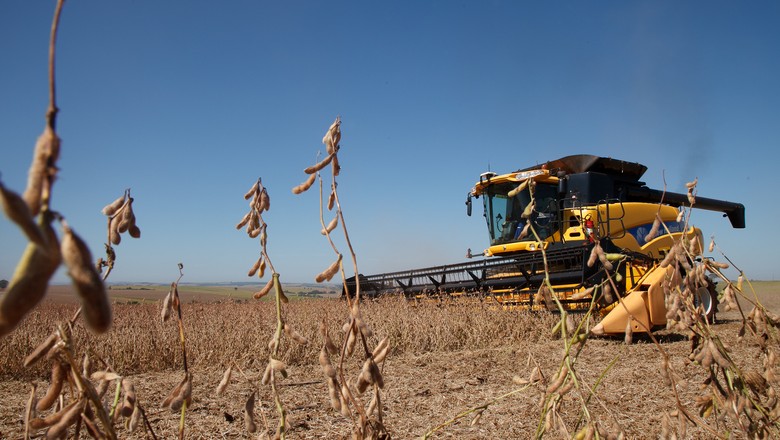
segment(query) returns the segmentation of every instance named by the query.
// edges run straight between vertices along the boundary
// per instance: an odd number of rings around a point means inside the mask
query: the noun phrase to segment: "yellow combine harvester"
[[[641,164],[590,155],[574,155],[506,174],[484,173],[468,195],[467,210],[471,216],[473,198],[482,198],[490,242],[483,258],[462,263],[359,277],[361,294],[368,297],[390,294],[403,294],[410,298],[453,296],[495,300],[501,307],[534,310],[557,309],[553,297],[568,311],[585,311],[595,302],[605,316],[594,329],[594,333],[613,334],[624,333],[630,315],[635,332],[666,325],[663,282],[674,275],[674,270],[658,266],[676,241],[699,243],[692,248],[701,252],[702,232],[679,220],[680,207],[689,206],[688,195],[650,189],[639,180],[647,168]],[[736,229],[746,227],[743,204],[705,198],[696,196],[693,208],[722,211]],[[695,293],[707,317],[712,318],[717,310],[717,299],[710,285]],[[355,278],[347,279],[347,288],[352,295],[357,288]],[[657,234],[650,234],[657,216],[662,222]],[[593,252],[594,246],[600,246],[603,252]],[[622,299],[621,307],[616,307],[618,296]],[[592,256],[602,255],[594,264]]]

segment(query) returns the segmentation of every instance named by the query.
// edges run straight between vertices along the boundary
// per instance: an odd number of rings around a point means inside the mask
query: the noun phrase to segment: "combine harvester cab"
[[[483,252],[485,258],[463,263],[367,276],[359,275],[361,293],[369,297],[401,292],[408,298],[451,297],[474,297],[493,300],[504,309],[559,310],[554,298],[568,311],[587,311],[595,301],[605,317],[592,331],[596,334],[623,334],[630,317],[635,331],[646,331],[666,324],[664,282],[680,283],[677,272],[658,266],[677,241],[696,242],[701,252],[702,231],[677,220],[681,207],[689,206],[688,195],[650,189],[639,180],[647,168],[640,164],[591,155],[575,155],[501,175],[491,172],[482,174],[467,198],[468,215],[471,215],[473,199],[482,199],[490,246]],[[724,212],[734,228],[745,228],[743,204],[698,197],[693,207]],[[716,305],[714,292],[705,290],[698,293],[707,313],[713,315]],[[353,278],[346,281],[346,290],[353,295],[357,284]],[[663,223],[657,235],[650,234],[657,216]],[[592,262],[593,248],[600,246],[602,260]]]

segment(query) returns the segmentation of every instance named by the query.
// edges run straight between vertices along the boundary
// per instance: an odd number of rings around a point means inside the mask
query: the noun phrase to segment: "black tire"
[[[694,299],[697,307],[701,304],[704,309],[704,314],[707,322],[711,324],[715,323],[718,310],[718,306],[719,302],[715,283],[708,281],[707,285],[699,288]]]

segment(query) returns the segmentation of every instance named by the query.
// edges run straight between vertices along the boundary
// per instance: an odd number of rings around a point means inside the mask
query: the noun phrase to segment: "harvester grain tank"
[[[646,331],[666,324],[663,284],[676,274],[669,268],[661,268],[659,264],[677,241],[699,244],[690,248],[701,252],[702,232],[679,217],[681,207],[690,207],[688,195],[650,189],[640,179],[648,168],[641,164],[591,155],[573,155],[502,175],[484,172],[467,197],[467,213],[471,215],[473,199],[482,199],[489,241],[483,257],[468,262],[359,277],[361,294],[370,297],[394,293],[413,298],[452,296],[494,301],[503,307],[533,310],[556,309],[555,298],[566,311],[588,310],[594,302],[605,316],[594,329],[595,333],[614,334],[624,332],[630,315],[634,331]],[[745,228],[745,210],[742,204],[696,196],[692,207],[722,212],[735,228]],[[717,299],[710,285],[695,292],[707,317],[713,318],[717,308]],[[357,286],[354,278],[347,280],[347,289],[353,295]],[[661,221],[657,234],[651,234],[656,217]],[[592,254],[602,257],[594,264]],[[615,307],[620,297],[622,306]]]

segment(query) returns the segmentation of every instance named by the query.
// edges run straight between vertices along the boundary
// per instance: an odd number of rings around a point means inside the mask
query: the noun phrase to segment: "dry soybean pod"
[[[131,197],[128,201],[126,206],[123,210],[121,215],[117,215],[120,219],[117,228],[117,230],[120,234],[126,232],[131,226],[135,224],[135,218],[134,214],[132,210],[132,203],[133,199]]]
[[[240,222],[236,225],[236,229],[239,230],[243,228],[250,220],[252,211],[251,211],[246,214],[245,215]]]
[[[521,240],[527,237],[529,234],[531,223],[526,221],[525,225],[517,237],[517,240]]]
[[[131,197],[128,197],[125,207],[122,213],[122,219],[125,220],[133,220],[133,223],[135,217],[132,208],[132,204],[135,200]]]
[[[375,392],[372,398],[366,411],[367,415],[372,415],[376,409],[378,404],[378,393]]]
[[[270,197],[264,187],[260,195],[260,205],[258,209],[261,211],[266,211],[270,210]]]
[[[710,352],[712,353],[713,359],[721,368],[726,369],[730,366],[729,362],[723,355],[720,351],[718,347],[712,339],[710,339],[709,344]]]
[[[377,344],[372,352],[372,356],[375,360],[376,363],[376,358],[389,344],[389,337],[386,336],[378,343]]]
[[[379,388],[383,388],[384,384],[383,377],[377,365],[370,357],[367,361],[369,366],[368,371],[371,377],[371,383],[375,383]]]
[[[359,375],[355,386],[359,394],[363,394],[366,390],[369,385],[373,382],[373,378],[366,365],[364,366]]]
[[[180,410],[182,406],[185,402],[189,406],[191,402],[192,383],[191,379],[191,375],[187,372],[185,379],[180,388],[179,393],[174,397],[170,403],[170,409],[175,412]]]
[[[216,390],[217,396],[221,396],[226,389],[230,381],[232,374],[233,369],[233,365],[231,364],[224,373],[222,378]]]
[[[331,163],[332,167],[332,172],[333,176],[337,176],[340,174],[340,170],[341,168],[339,162],[338,157],[335,153]]]
[[[164,409],[170,407],[173,400],[177,398],[181,391],[184,385],[187,380],[188,375],[184,375],[186,376],[175,386],[164,400],[161,405]]]
[[[307,174],[311,174],[315,173],[323,168],[330,163],[333,158],[335,153],[334,154],[330,154],[323,159],[323,160],[316,164],[305,169],[304,172]]]
[[[510,198],[514,197],[525,189],[528,185],[528,180],[525,180],[519,184],[516,188],[510,191],[507,195]]]
[[[91,369],[91,362],[89,357],[87,353],[84,353],[83,359],[82,362],[82,375],[85,377],[89,377],[89,376]]]
[[[76,291],[81,299],[84,318],[91,329],[100,333],[105,332],[111,325],[112,312],[103,281],[92,264],[92,256],[85,242],[63,221],[63,235],[61,247],[63,260],[66,265]]]
[[[328,377],[327,381],[328,383],[328,390],[332,408],[339,413],[341,410],[341,397],[339,393],[339,387],[338,383],[334,377]]]
[[[141,231],[140,229],[137,225],[133,224],[128,228],[128,233],[132,238],[136,238],[137,239],[141,237]]]
[[[40,226],[45,233],[48,245],[46,249],[32,243],[28,244],[18,264],[5,294],[0,301],[0,337],[10,332],[31,309],[35,307],[45,294],[47,289],[49,280],[60,264],[61,258],[58,241],[56,234],[51,226],[51,215],[46,213],[41,216],[41,222]]]
[[[134,432],[137,428],[141,420],[141,416],[140,405],[135,405],[131,415],[128,425],[128,432]]]
[[[44,418],[35,418],[30,421],[30,427],[34,430],[38,430],[49,427],[61,421],[63,417],[67,412],[76,407],[79,401],[73,401],[59,411],[51,414]]]
[[[341,385],[340,400],[341,398],[341,412],[342,416],[347,417],[351,417],[350,404],[349,395],[349,391],[348,387],[346,383]]]
[[[261,255],[250,269],[248,272],[247,276],[249,277],[253,277],[257,272],[264,260],[264,257]]]
[[[625,330],[624,342],[626,345],[630,345],[632,343],[633,339],[633,335],[632,318],[630,317],[628,318]]]
[[[30,428],[30,423],[35,414],[35,408],[37,403],[36,395],[37,385],[33,382],[31,386],[30,396],[29,397],[25,408],[24,417],[24,425],[25,429],[24,434],[24,438],[26,439],[30,438],[29,434]]]
[[[341,136],[340,127],[340,117],[337,117],[333,124],[329,128],[322,140],[322,143],[326,145],[328,154],[330,154],[336,151],[336,149],[340,141]]]
[[[103,379],[101,380],[100,380],[97,387],[96,388],[96,393],[98,397],[102,399],[105,395],[108,390],[109,384],[110,384],[109,380]]]
[[[135,214],[133,214],[129,217],[122,216],[120,220],[119,218],[119,223],[116,228],[117,232],[123,234],[129,230],[131,226],[135,225]]]
[[[258,179],[253,185],[247,192],[244,197],[246,201],[247,200],[253,196],[255,194],[259,187],[260,182]]]
[[[302,345],[308,345],[308,340],[299,333],[293,328],[289,324],[285,323],[284,326],[284,330],[288,337],[294,340],[298,343]]]
[[[100,371],[92,372],[91,379],[97,381],[112,381],[120,378],[121,376],[114,372],[102,370]]]
[[[109,221],[109,227],[108,225],[109,233],[109,241],[114,245],[119,245],[121,242],[121,236],[118,230],[118,227],[120,220],[119,216],[113,216]]]
[[[59,154],[60,141],[56,134],[51,127],[47,125],[36,143],[30,168],[28,172],[28,182],[23,197],[29,208],[32,215],[37,215],[41,210],[41,205],[45,185],[54,163],[57,161]]]
[[[277,291],[276,291],[282,303],[286,304],[290,301],[289,300],[284,293],[281,283],[278,283],[278,287]]]
[[[269,363],[266,368],[262,377],[261,382],[264,385],[268,385],[270,382],[272,375],[272,371],[271,364]]]
[[[12,191],[6,189],[0,182],[0,199],[7,217],[19,226],[29,240],[45,248],[46,244],[46,240],[41,230],[35,222],[28,206],[24,200],[19,195]]]
[[[120,210],[124,206],[126,198],[126,194],[124,194],[111,203],[105,206],[101,211],[103,215],[108,216],[112,216]]]
[[[84,407],[84,401],[77,401],[77,404],[64,413],[61,419],[52,426],[49,429],[46,434],[46,439],[57,439],[74,423],[79,419]]]
[[[269,365],[271,369],[278,372],[285,378],[287,377],[286,366],[286,364],[282,361],[274,358],[270,358]]]
[[[347,356],[351,356],[353,352],[357,342],[357,329],[353,330],[352,326],[350,325],[347,331],[348,331],[346,352]]]
[[[706,260],[708,264],[709,264],[713,267],[723,270],[727,269],[730,267],[728,263],[719,262],[714,260]]]
[[[326,376],[330,378],[335,378],[337,373],[335,369],[332,365],[328,356],[327,351],[325,347],[323,347],[320,352],[319,359],[320,364]]]
[[[161,312],[161,317],[163,322],[167,321],[170,318],[172,309],[172,297],[173,293],[171,288],[168,293],[164,299]]]
[[[108,437],[99,430],[95,421],[95,417],[91,410],[89,406],[87,406],[83,414],[82,420],[90,436],[97,439],[103,439]]]
[[[603,267],[610,272],[613,268],[613,264],[608,259],[606,254],[601,247],[602,246],[598,246],[599,251],[598,252],[598,257],[601,262]]]
[[[358,316],[355,319],[356,324],[362,335],[369,339],[373,334],[373,331],[368,326],[362,319],[362,318]]]
[[[577,292],[572,295],[571,295],[570,299],[575,300],[584,299],[582,298],[590,297],[593,293],[595,289],[595,286],[592,286],[587,289],[580,292]]]
[[[325,347],[328,352],[333,355],[337,354],[339,351],[338,347],[336,346],[328,334],[327,333],[324,337],[325,341]]]
[[[558,390],[561,386],[566,378],[568,374],[568,366],[564,365],[555,381],[550,384],[547,389],[547,393],[550,394]]]
[[[58,336],[56,332],[49,335],[49,337],[36,347],[34,351],[27,356],[24,361],[24,367],[28,367],[36,362],[47,353],[50,349],[57,341]]]
[[[263,258],[261,258],[259,267],[257,272],[258,278],[262,278],[264,277],[264,273],[267,265],[266,264],[266,260]]]
[[[274,284],[274,280],[270,279],[262,289],[254,294],[253,297],[255,299],[259,299],[266,295],[270,291]]]
[[[695,188],[698,182],[698,178],[695,178],[694,181],[686,183],[687,191],[687,197],[690,205],[693,206],[695,203],[695,193],[694,195]]]
[[[292,189],[293,194],[300,194],[304,192],[310,188],[314,182],[316,178],[316,173],[312,173],[305,182],[302,183],[298,185]]]
[[[327,206],[329,211],[333,209],[335,202],[335,191],[332,190],[330,194],[329,195]]]
[[[657,236],[660,229],[661,224],[661,220],[658,214],[656,214],[655,218],[650,231],[646,235],[644,239],[646,243],[652,240]]]
[[[336,215],[328,224],[326,227],[321,230],[321,235],[324,235],[328,234],[334,230],[338,224],[338,215]]]
[[[375,362],[378,364],[382,363],[386,357],[389,351],[389,339],[387,336],[381,340],[374,349],[372,353],[372,356]]]
[[[37,402],[36,409],[39,411],[45,411],[52,407],[57,400],[62,390],[63,384],[67,374],[67,368],[59,362],[55,360],[52,365],[51,382],[44,396]]]
[[[251,238],[255,238],[261,234],[262,230],[260,227],[252,227],[252,225],[250,225],[250,226],[247,230],[248,236]]]
[[[122,389],[124,394],[124,398],[122,406],[120,409],[120,413],[123,417],[127,417],[131,416],[134,410],[136,403],[136,396],[134,387],[131,381],[127,378],[122,378],[121,383]]]
[[[342,254],[339,254],[337,260],[333,263],[324,271],[319,274],[315,277],[315,281],[319,283],[327,280],[328,282],[336,274],[340,266],[342,259]]]
[[[324,322],[319,322],[319,329],[324,341],[324,345],[328,353],[334,355],[338,353],[338,349],[337,348],[330,337],[327,327]]]
[[[664,268],[668,267],[676,259],[676,255],[679,249],[677,242],[669,250],[664,258],[659,265],[659,267]]]
[[[589,267],[593,267],[598,258],[598,249],[596,248],[600,248],[600,247],[599,243],[596,243],[592,249],[588,259],[587,262],[587,266]]]
[[[256,432],[257,428],[254,418],[255,393],[254,390],[247,400],[244,407],[245,425],[247,432],[252,433]]]

